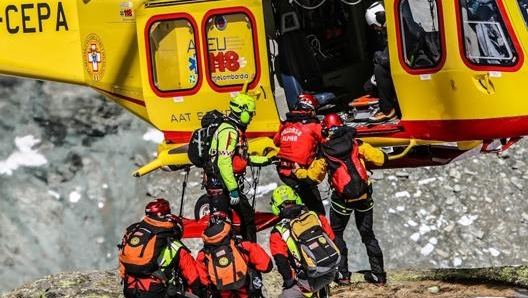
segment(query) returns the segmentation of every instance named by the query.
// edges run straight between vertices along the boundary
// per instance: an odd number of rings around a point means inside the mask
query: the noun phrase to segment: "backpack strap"
[[[167,243],[165,247],[162,251],[158,259],[162,258],[162,260],[170,260],[168,264],[165,267],[164,264],[160,264],[160,270],[156,271],[162,273],[166,281],[170,281],[174,278],[176,274],[179,274],[180,269],[178,266],[179,262],[179,258],[181,249],[185,249],[185,250],[189,251],[181,241],[172,239],[167,237]],[[155,277],[161,278],[161,276],[157,276]]]
[[[299,249],[297,244],[291,235],[290,219],[285,218],[278,223],[275,228],[281,235],[282,240],[286,243],[289,252],[290,260],[296,270],[303,267],[298,265],[300,265],[301,257]]]
[[[359,151],[359,145],[357,141],[358,140],[353,139],[354,144],[351,156],[352,163],[362,180],[366,181],[368,185],[368,177],[366,169],[364,165],[362,164],[360,159],[364,159],[364,157]]]

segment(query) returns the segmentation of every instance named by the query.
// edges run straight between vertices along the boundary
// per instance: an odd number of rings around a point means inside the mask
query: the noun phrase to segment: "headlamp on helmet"
[[[290,186],[286,185],[281,185],[274,190],[272,194],[271,203],[270,201],[271,206],[271,210],[273,214],[278,216],[282,208],[284,203],[295,204],[302,204],[302,200],[297,194]]]

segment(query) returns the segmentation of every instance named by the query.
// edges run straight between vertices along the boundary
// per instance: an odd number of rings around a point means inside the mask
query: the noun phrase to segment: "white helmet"
[[[365,15],[366,20],[368,25],[370,26],[375,25],[381,27],[385,27],[386,23],[386,19],[385,12],[383,5],[381,1],[376,1],[366,10]]]

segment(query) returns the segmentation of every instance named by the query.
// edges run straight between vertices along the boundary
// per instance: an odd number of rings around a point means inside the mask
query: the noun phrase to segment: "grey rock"
[[[42,141],[33,148],[49,161],[41,167],[19,167],[10,175],[0,175],[0,293],[46,275],[70,271],[104,270],[117,265],[117,244],[127,226],[141,217],[146,203],[154,196],[165,196],[170,202],[174,212],[178,212],[181,195],[182,173],[158,171],[136,179],[130,175],[139,166],[151,160],[158,144],[141,139],[149,126],[115,104],[103,98],[90,89],[62,84],[0,77],[0,162],[5,161],[16,149],[14,138],[31,134]],[[461,258],[463,267],[481,267],[495,265],[515,265],[528,262],[528,238],[521,235],[528,235],[528,203],[522,189],[515,184],[524,185],[528,175],[524,164],[517,162],[528,160],[528,141],[522,140],[506,151],[509,155],[479,155],[444,166],[406,169],[375,170],[371,177],[374,182],[374,230],[383,250],[387,269],[416,268],[451,265],[455,256]],[[344,234],[349,246],[349,268],[353,271],[369,269],[368,258],[352,218]],[[183,208],[183,215],[192,219],[194,202],[203,192],[200,186],[201,172],[193,168],[190,175]],[[280,182],[273,166],[262,169],[260,186]],[[461,226],[455,223],[465,214],[479,216],[470,226]],[[435,251],[426,257],[419,252],[432,238],[436,238]],[[269,207],[269,193],[265,193],[256,203],[259,210],[266,211]],[[185,243],[195,252],[201,244],[199,239],[186,239]],[[258,237],[263,246],[267,248],[269,231],[262,231]],[[486,252],[491,246],[501,253],[496,259]],[[416,232],[419,237],[418,242],[410,239]],[[417,226],[409,226],[408,220],[413,220]],[[522,174],[515,174],[515,170],[522,170]]]

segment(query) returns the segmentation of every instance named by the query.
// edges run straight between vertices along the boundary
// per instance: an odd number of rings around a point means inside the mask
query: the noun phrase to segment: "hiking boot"
[[[385,272],[381,273],[375,273],[370,271],[365,273],[364,274],[364,278],[366,282],[374,284],[378,286],[383,286],[385,285],[387,281],[386,278],[386,274]]]
[[[329,290],[330,290],[328,285],[326,285],[326,286],[319,290],[313,297],[320,298],[328,298],[330,297],[330,293]]]
[[[335,277],[334,282],[339,286],[345,286],[350,285],[351,281],[350,282],[351,273],[349,272],[341,273],[343,272],[338,272]]]
[[[379,111],[375,113],[368,118],[368,122],[371,123],[378,123],[390,121],[398,119],[396,113],[395,109],[393,109],[388,113],[390,114],[385,114],[381,111]]]

